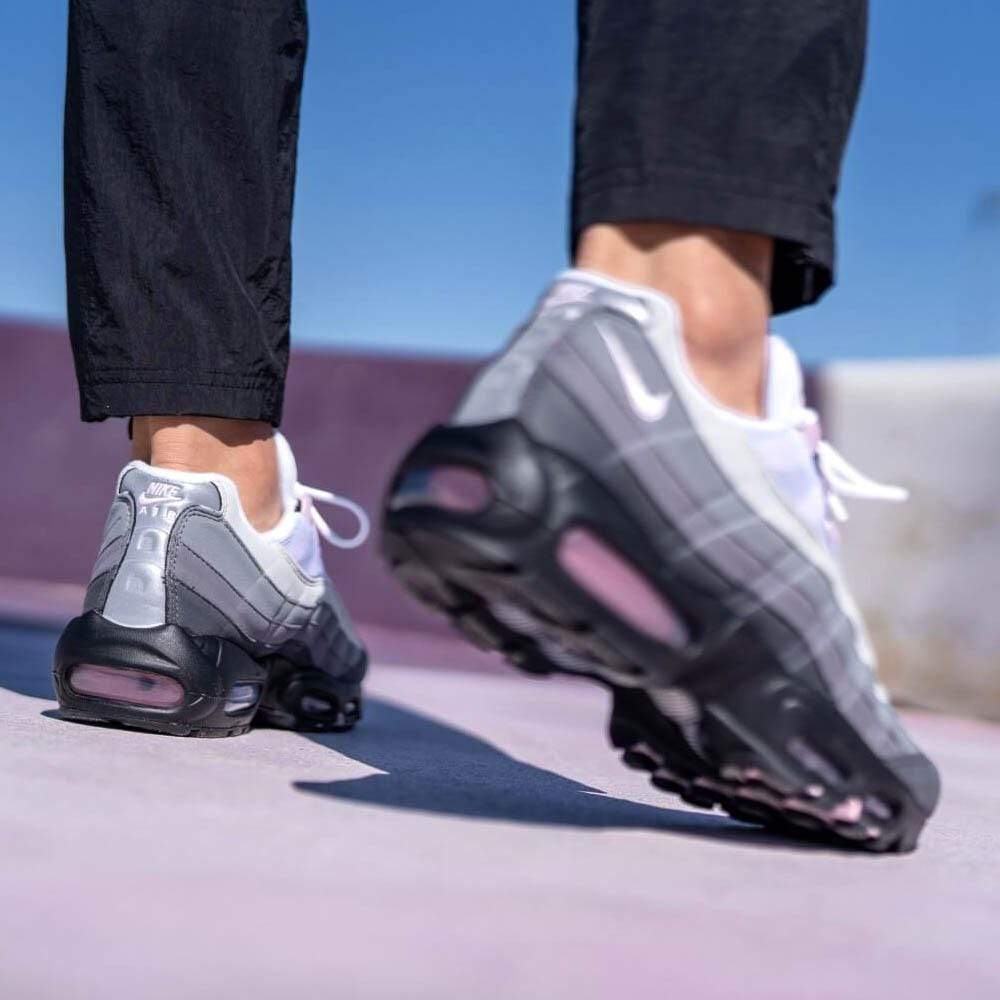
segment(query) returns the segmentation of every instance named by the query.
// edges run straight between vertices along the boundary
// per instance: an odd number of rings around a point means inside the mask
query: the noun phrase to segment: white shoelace
[[[356,502],[327,491],[295,482],[294,490],[296,497],[300,500],[303,512],[307,513],[320,534],[329,544],[341,549],[354,549],[365,543],[370,533],[370,522],[367,512]],[[346,538],[334,532],[315,506],[316,501],[348,510],[358,521],[358,529],[354,536]]]
[[[910,495],[905,488],[881,483],[863,474],[847,461],[829,442],[822,440],[819,417],[815,410],[803,406],[792,419],[792,425],[806,436],[814,451],[817,467],[824,482],[830,511],[838,522],[848,521],[848,513],[842,498],[849,497],[898,503],[906,501]]]
[[[823,440],[819,417],[815,410],[803,406],[794,416],[791,422],[795,429],[803,433],[813,450],[817,467],[825,487],[828,509],[836,520],[841,523],[848,520],[848,513],[841,497],[852,497],[898,503],[906,501],[909,496],[908,491],[901,487],[880,483],[863,474],[852,465],[828,442]],[[872,682],[874,692],[879,701],[886,705],[892,703],[886,687],[876,679]]]

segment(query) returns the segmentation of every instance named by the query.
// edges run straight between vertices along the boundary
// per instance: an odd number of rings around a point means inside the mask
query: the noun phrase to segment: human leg
[[[317,530],[326,527],[312,505],[325,496],[299,485],[291,450],[274,429],[280,420],[288,345],[291,219],[299,101],[306,44],[305,8],[301,0],[267,0],[243,5],[185,0],[140,5],[115,0],[76,0],[71,4],[65,151],[67,273],[70,325],[84,420],[132,417],[134,458],[120,475],[81,617],[68,624],[57,647],[55,673],[61,708],[71,718],[114,722],[179,735],[224,736],[245,731],[255,717],[286,728],[347,729],[358,717],[366,654],[323,568]]]

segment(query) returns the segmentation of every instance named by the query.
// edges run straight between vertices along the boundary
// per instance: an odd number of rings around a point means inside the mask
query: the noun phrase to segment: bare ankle
[[[233,480],[239,492],[244,512],[252,525],[262,531],[273,527],[281,517],[283,508],[273,428],[263,422],[209,417],[142,416],[133,419],[133,455],[156,466],[183,472],[219,473]]]
[[[661,291],[677,302],[683,316],[685,345],[692,370],[707,392],[724,405],[753,416],[761,415],[766,358],[766,339],[770,309],[769,294],[773,239],[756,234],[663,222],[591,226],[581,235],[576,256],[576,265]]]

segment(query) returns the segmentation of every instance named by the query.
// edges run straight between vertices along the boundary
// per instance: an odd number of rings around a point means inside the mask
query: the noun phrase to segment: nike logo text
[[[615,334],[598,327],[598,331],[607,348],[624,387],[631,406],[638,417],[644,421],[652,423],[662,419],[667,412],[670,400],[670,392],[653,392],[648,389],[637,367],[620,340]]]
[[[138,506],[155,505],[164,506],[183,502],[183,496],[181,487],[175,484],[154,481],[148,485],[143,493],[136,498]]]

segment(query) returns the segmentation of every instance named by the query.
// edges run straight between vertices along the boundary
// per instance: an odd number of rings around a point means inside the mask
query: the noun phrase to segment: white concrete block
[[[855,466],[878,480],[908,487],[912,498],[904,505],[849,500],[851,519],[844,527],[844,557],[848,575],[870,627],[880,660],[880,675],[896,698],[940,709],[1000,719],[1000,359],[980,359],[842,363],[825,368],[820,381],[826,435]]]

